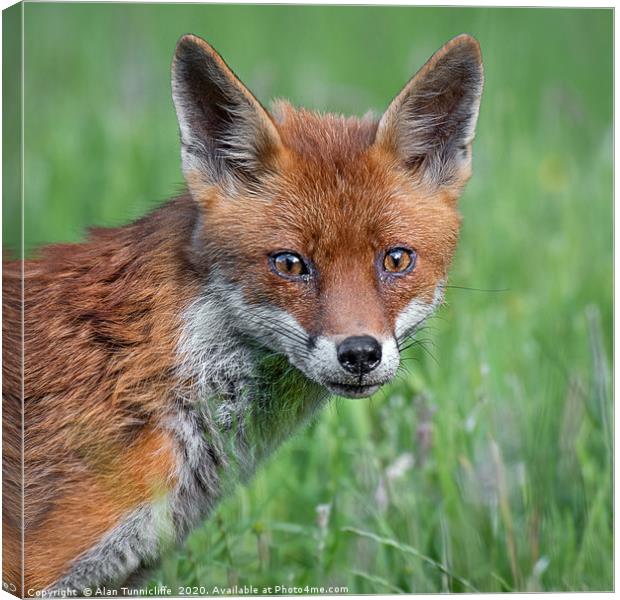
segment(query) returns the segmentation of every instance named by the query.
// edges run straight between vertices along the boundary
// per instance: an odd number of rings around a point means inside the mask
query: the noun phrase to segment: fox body
[[[321,115],[278,102],[269,113],[241,83],[210,45],[195,36],[184,36],[177,45],[172,72],[173,95],[180,126],[183,170],[189,191],[136,222],[117,229],[94,230],[83,244],[48,246],[30,261],[4,263],[4,288],[4,579],[25,593],[122,584],[156,562],[164,549],[183,540],[231,487],[251,476],[257,465],[295,429],[315,414],[332,394],[365,398],[394,377],[399,365],[399,348],[441,302],[444,284],[457,241],[460,220],[456,201],[470,174],[471,152],[483,81],[479,45],[464,34],[445,44],[405,86],[380,119]],[[22,417],[24,424],[23,483],[21,479]],[[22,518],[24,563],[21,559]]]

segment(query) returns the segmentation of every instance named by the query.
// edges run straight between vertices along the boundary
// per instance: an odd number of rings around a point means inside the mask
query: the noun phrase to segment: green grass
[[[407,375],[369,401],[335,400],[316,422],[284,446],[251,483],[222,504],[213,519],[193,534],[185,547],[167,558],[153,581],[172,585],[228,586],[347,586],[350,593],[536,590],[608,590],[612,588],[612,421],[610,369],[612,350],[612,18],[611,10],[370,8],[366,7],[94,5],[26,5],[26,151],[25,230],[28,249],[50,241],[80,239],[86,226],[126,223],[175,192],[181,185],[176,123],[169,91],[169,65],[174,44],[181,33],[192,32],[208,38],[263,101],[277,95],[312,108],[361,114],[370,108],[380,111],[428,56],[450,37],[466,30],[479,38],[485,58],[486,84],[474,153],[474,175],[461,201],[464,225],[450,284],[496,291],[448,290],[446,305],[420,336],[425,340],[406,357]],[[5,204],[5,245],[17,242],[15,205]],[[319,505],[330,505],[329,519],[316,520]]]

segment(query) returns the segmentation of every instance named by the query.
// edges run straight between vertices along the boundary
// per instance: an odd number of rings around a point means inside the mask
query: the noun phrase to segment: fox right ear
[[[380,120],[376,136],[375,144],[395,155],[403,166],[433,188],[451,187],[458,191],[469,177],[471,169],[471,143],[474,137],[483,84],[483,68],[479,44],[474,38],[463,33],[447,43],[429,59],[392,102]]]
[[[271,166],[281,146],[279,135],[269,114],[234,74],[215,50],[201,38],[191,35],[181,37],[177,45],[172,67],[172,81],[173,97],[180,127],[183,171],[191,191],[195,192],[213,185],[233,186],[250,183]]]

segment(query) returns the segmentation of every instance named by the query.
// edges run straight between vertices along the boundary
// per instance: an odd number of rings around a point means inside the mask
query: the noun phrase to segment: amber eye
[[[412,250],[405,248],[394,248],[387,251],[384,257],[383,264],[384,271],[394,274],[403,274],[412,270],[415,265],[416,255]]]
[[[291,252],[279,252],[271,256],[270,259],[273,270],[279,275],[288,278],[296,279],[301,278],[309,273],[309,271],[304,261],[298,254]]]

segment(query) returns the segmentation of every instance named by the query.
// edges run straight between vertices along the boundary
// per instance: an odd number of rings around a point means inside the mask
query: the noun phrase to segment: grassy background
[[[449,289],[446,305],[421,336],[426,341],[410,353],[406,377],[369,401],[334,401],[317,422],[286,445],[247,487],[222,504],[213,520],[194,533],[185,547],[166,559],[153,582],[207,586],[344,585],[354,593],[483,590],[607,590],[612,588],[612,419],[610,378],[612,311],[612,10],[255,6],[28,4],[25,11],[26,246],[81,238],[86,225],[118,225],[140,215],[182,187],[176,125],[169,89],[169,65],[175,42],[186,31],[208,38],[261,100],[279,96],[315,109],[361,114],[370,108],[381,111],[414,71],[446,40],[465,30],[479,37],[485,58],[486,84],[474,153],[474,176],[461,202],[465,226],[450,282],[455,285],[507,291],[489,292]],[[15,205],[5,204],[4,238],[9,247],[17,241]]]

